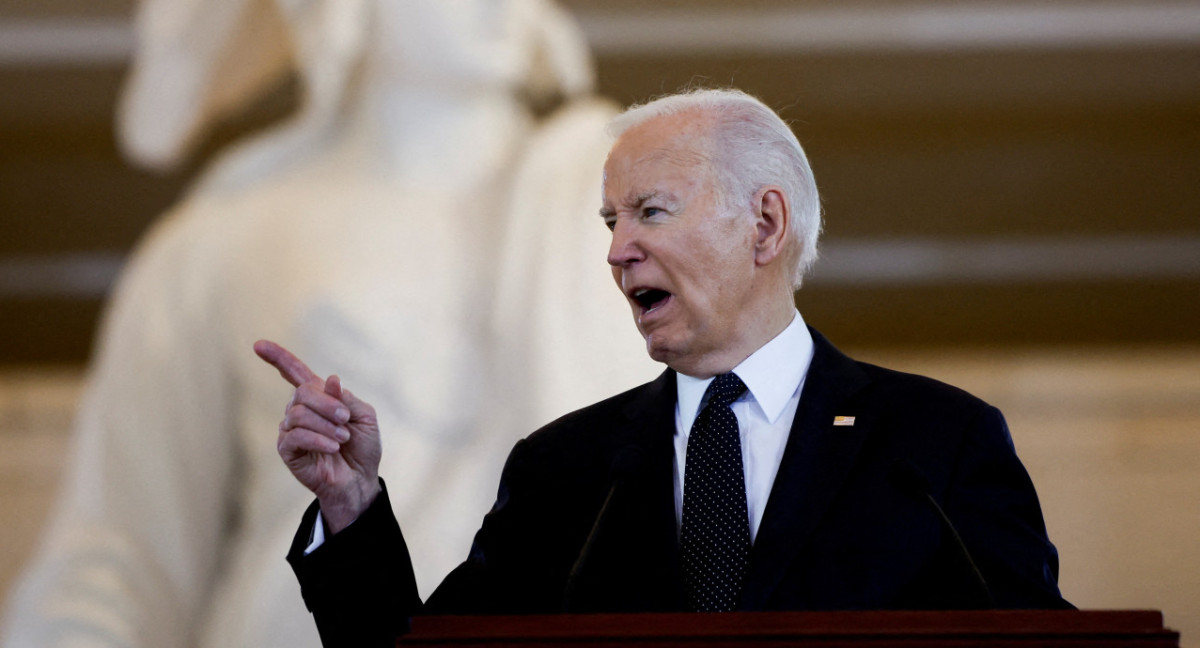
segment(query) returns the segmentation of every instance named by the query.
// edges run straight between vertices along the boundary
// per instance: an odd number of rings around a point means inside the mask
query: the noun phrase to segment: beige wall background
[[[810,322],[860,358],[955,383],[1002,407],[1039,490],[1052,537],[1061,549],[1063,592],[1082,608],[1161,608],[1189,646],[1200,643],[1200,364],[1200,3],[1178,1],[784,0],[569,0],[596,51],[600,91],[624,104],[692,83],[739,85],[783,111],[809,152],[823,193],[827,222],[824,258],[796,301]],[[229,119],[188,167],[163,176],[136,170],[120,160],[111,136],[113,108],[132,42],[130,0],[0,0],[0,444],[0,547],[0,591],[5,591],[37,538],[60,473],[95,320],[110,281],[146,225],[174,201],[198,168],[223,144],[288,114],[295,90],[285,83],[248,112]]]

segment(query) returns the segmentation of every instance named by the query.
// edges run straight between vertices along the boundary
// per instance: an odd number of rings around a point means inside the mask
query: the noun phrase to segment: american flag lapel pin
[[[833,423],[834,426],[853,426],[855,422],[855,416],[835,416]]]

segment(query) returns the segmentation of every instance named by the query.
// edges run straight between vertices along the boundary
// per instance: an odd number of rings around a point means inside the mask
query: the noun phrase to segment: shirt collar
[[[760,406],[768,421],[774,423],[803,382],[813,355],[813,340],[801,315],[797,310],[790,324],[779,334],[757,350],[732,370],[746,384],[750,395]],[[689,430],[699,412],[704,394],[712,378],[697,378],[677,372],[677,393],[679,413],[684,430]]]

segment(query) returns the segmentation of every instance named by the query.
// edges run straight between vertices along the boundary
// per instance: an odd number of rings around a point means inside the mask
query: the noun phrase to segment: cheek
[[[724,310],[741,301],[750,291],[753,278],[754,262],[753,251],[749,245],[736,240],[742,238],[742,232],[728,232],[729,238],[714,245],[711,240],[705,248],[706,254],[696,256],[695,275],[702,286],[707,300],[713,309]]]

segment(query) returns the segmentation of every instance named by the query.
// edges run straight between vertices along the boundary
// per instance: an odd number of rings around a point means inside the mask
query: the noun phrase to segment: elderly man
[[[336,376],[324,381],[286,351],[265,341],[255,349],[298,388],[280,427],[279,451],[296,477],[317,494],[289,557],[326,641],[389,640],[413,613],[527,613],[531,612],[999,607],[1067,607],[1056,586],[1057,554],[1047,538],[1037,498],[998,410],[951,386],[853,361],[804,324],[791,295],[815,257],[821,215],[814,181],[802,149],[786,125],[764,104],[738,91],[708,91],[666,97],[626,112],[612,124],[616,140],[604,169],[602,219],[613,232],[608,261],[652,357],[669,367],[657,380],[556,420],[517,444],[507,461],[494,508],[485,518],[467,559],[423,605],[415,594],[407,552],[376,471],[380,450],[372,408],[342,388]]]

